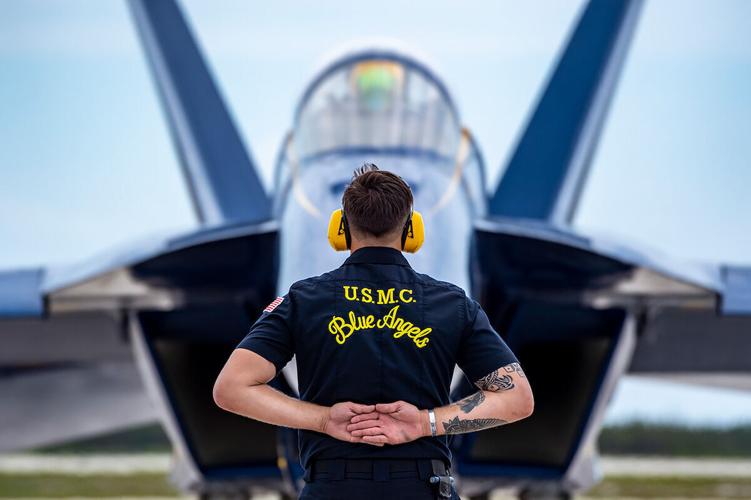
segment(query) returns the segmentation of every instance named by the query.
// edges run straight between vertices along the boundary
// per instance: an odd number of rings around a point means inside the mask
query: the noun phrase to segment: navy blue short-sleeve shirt
[[[449,404],[450,384],[455,364],[474,382],[501,367],[518,361],[491,325],[484,311],[458,287],[415,272],[398,249],[383,247],[366,247],[356,251],[338,268],[326,274],[296,282],[283,297],[279,297],[267,307],[238,347],[251,350],[273,363],[278,372],[296,355],[300,399],[327,406],[346,401],[371,404],[404,400],[424,410]],[[316,432],[300,431],[301,461],[306,468],[312,459],[347,458],[426,458],[451,460],[446,436],[421,438],[413,442],[395,446],[374,447],[369,445],[346,443]]]

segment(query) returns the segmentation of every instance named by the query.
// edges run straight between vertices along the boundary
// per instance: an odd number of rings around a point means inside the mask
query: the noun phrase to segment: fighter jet
[[[596,442],[607,404],[620,377],[628,372],[751,389],[751,267],[681,261],[628,243],[578,231],[571,224],[640,12],[640,0],[591,0],[581,12],[526,124],[498,185],[486,187],[483,157],[443,82],[423,60],[408,51],[378,45],[347,51],[320,70],[303,93],[279,152],[272,193],[267,193],[176,0],[129,0],[200,224],[197,230],[148,240],[69,266],[0,272],[0,399],[0,448],[22,448],[149,421],[156,413],[175,449],[173,479],[180,487],[208,498],[273,490],[292,497],[301,484],[294,433],[220,411],[212,401],[211,386],[224,361],[266,304],[297,280],[337,267],[347,255],[331,251],[325,238],[328,215],[337,207],[354,168],[367,161],[398,173],[410,183],[426,224],[426,243],[419,253],[407,257],[417,270],[461,285],[482,304],[497,330],[519,356],[535,392],[536,414],[519,424],[456,437],[452,445],[460,493],[472,499],[484,498],[497,487],[515,487],[523,498],[564,498],[598,481]],[[296,394],[294,360],[273,382],[281,390]],[[457,399],[470,389],[468,380],[457,370],[452,393]],[[154,409],[142,395],[144,383]]]

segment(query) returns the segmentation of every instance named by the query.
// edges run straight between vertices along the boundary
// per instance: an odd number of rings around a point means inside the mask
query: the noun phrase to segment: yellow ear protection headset
[[[351,236],[348,222],[342,207],[333,211],[330,218],[328,228],[328,240],[333,249],[337,251],[344,251],[349,249],[351,245]],[[421,213],[415,210],[411,210],[410,215],[405,224],[402,234],[401,240],[402,250],[406,252],[413,253],[417,252],[421,247],[424,241],[424,221]]]
[[[328,240],[333,249],[337,251],[344,251],[349,249],[351,245],[351,239],[349,227],[346,217],[342,209],[340,208],[333,211],[330,218],[328,228]],[[405,224],[402,235],[402,250],[406,252],[413,253],[417,252],[421,247],[424,241],[424,222],[421,213],[413,209]]]

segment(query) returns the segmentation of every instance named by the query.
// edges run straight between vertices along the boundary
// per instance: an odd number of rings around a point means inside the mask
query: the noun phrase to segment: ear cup
[[[329,222],[328,229],[328,240],[333,249],[337,251],[344,251],[348,249],[350,244],[349,231],[348,225],[343,213],[342,209],[337,209],[332,212]]]
[[[402,247],[404,252],[415,253],[420,249],[424,241],[424,222],[421,213],[417,211],[413,211],[410,218],[405,226],[402,238]]]

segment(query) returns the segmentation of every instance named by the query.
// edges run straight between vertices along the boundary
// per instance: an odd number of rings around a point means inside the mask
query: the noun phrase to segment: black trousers
[[[405,500],[438,499],[438,487],[429,483],[429,477],[433,474],[429,460],[325,460],[314,462],[310,470],[306,472],[306,484],[299,498],[303,500],[374,500],[378,499],[397,500]],[[459,500],[459,497],[454,490],[452,499]]]

